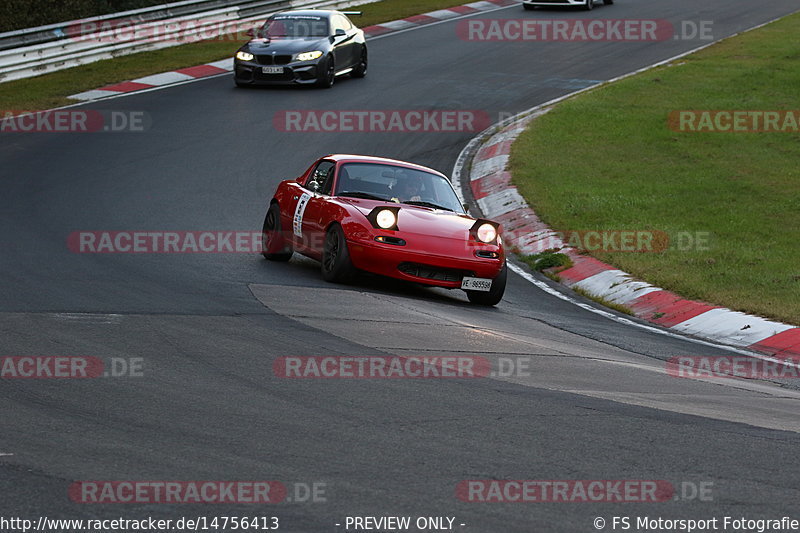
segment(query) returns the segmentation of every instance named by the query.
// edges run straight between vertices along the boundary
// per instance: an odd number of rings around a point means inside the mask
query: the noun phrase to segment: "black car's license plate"
[[[284,70],[283,67],[271,66],[266,66],[262,67],[262,73],[267,74],[283,74]]]

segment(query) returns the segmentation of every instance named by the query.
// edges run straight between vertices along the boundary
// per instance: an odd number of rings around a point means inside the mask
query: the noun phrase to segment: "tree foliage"
[[[15,30],[84,18],[163,4],[165,0],[1,0],[0,5],[0,32],[6,32]]]

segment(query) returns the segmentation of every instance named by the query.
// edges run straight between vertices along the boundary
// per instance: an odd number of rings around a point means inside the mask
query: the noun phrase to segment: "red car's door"
[[[293,197],[298,197],[292,210],[292,233],[296,248],[314,256],[321,255],[324,243],[326,221],[323,220],[324,207],[332,190],[335,162],[323,159],[317,166],[309,177],[306,184]]]

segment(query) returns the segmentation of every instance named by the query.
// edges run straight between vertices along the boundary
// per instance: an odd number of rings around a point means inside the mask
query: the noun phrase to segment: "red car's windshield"
[[[424,171],[394,165],[375,163],[346,163],[340,167],[334,195],[345,196],[358,196],[449,210],[459,213],[463,213],[463,208],[449,181],[444,177]]]

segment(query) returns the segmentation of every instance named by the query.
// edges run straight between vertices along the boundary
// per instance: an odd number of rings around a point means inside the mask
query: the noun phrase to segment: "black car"
[[[282,85],[303,84],[315,84],[322,87],[332,87],[337,76],[348,74],[354,77],[366,76],[368,58],[364,32],[355,26],[344,12],[323,10],[298,10],[272,14],[258,31],[253,33],[254,38],[239,49],[234,58],[234,78],[237,86],[276,84]]]

